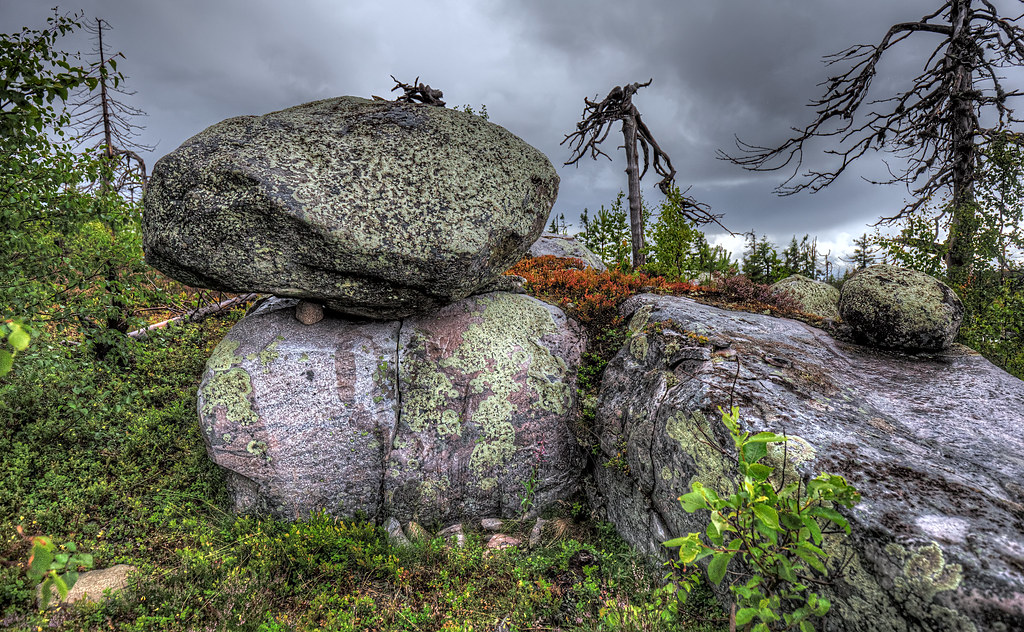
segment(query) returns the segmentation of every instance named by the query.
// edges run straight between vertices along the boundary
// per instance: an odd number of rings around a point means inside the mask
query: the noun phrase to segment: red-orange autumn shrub
[[[579,259],[546,256],[524,259],[507,272],[524,277],[527,282],[527,290],[532,294],[559,306],[586,327],[591,335],[620,326],[622,320],[618,313],[618,306],[632,295],[645,291],[654,291],[664,293],[684,293],[701,289],[689,283],[670,283],[659,277],[652,277],[639,273],[626,273],[616,270],[600,272],[588,267]]]

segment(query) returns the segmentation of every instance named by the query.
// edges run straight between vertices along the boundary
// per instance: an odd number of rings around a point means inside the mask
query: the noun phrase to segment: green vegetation
[[[321,514],[296,523],[230,516],[220,471],[208,460],[194,414],[200,373],[214,346],[241,315],[240,309],[225,317],[155,333],[130,347],[128,368],[114,368],[72,349],[41,340],[20,357],[17,369],[0,386],[0,415],[7,431],[0,436],[0,533],[6,534],[0,549],[0,620],[8,630],[31,630],[53,624],[60,629],[188,630],[201,629],[266,630],[491,630],[503,621],[509,630],[559,626],[565,630],[617,629],[608,622],[626,607],[634,630],[713,629],[681,626],[682,618],[662,619],[662,571],[631,552],[606,524],[590,523],[582,502],[553,517],[557,530],[538,550],[484,551],[482,534],[469,531],[465,549],[452,548],[435,539],[407,549],[391,547],[383,530],[365,522],[340,521]],[[36,579],[27,572],[31,542],[16,532],[20,526],[28,537],[50,536],[50,542],[74,542],[78,552],[92,554],[97,569],[124,562],[140,568],[127,587],[109,602],[39,612],[34,605]],[[524,522],[509,533],[528,532],[533,523]],[[705,602],[703,617],[715,617],[714,606]],[[55,546],[53,554],[73,556],[75,551]]]
[[[821,548],[825,538],[836,531],[832,525],[850,534],[848,522],[833,506],[851,507],[860,501],[860,494],[840,476],[824,473],[805,483],[796,471],[788,471],[785,457],[777,467],[768,466],[769,444],[786,442],[788,438],[771,432],[747,433],[740,428],[738,408],[723,413],[723,424],[728,428],[736,450],[735,460],[741,480],[734,493],[721,495],[715,490],[694,481],[689,492],[679,499],[684,510],[690,513],[702,510],[711,512],[705,540],[696,532],[664,542],[666,547],[678,547],[678,555],[686,581],[697,581],[698,574],[686,570],[698,560],[710,557],[706,572],[710,581],[717,586],[729,575],[728,588],[733,595],[734,605],[730,614],[731,626],[755,632],[798,629],[802,632],[813,632],[811,618],[825,615],[830,607],[829,601],[818,596],[812,589],[828,576],[828,554]]]

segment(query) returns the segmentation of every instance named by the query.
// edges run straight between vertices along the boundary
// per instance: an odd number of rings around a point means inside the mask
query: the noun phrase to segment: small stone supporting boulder
[[[601,445],[594,500],[629,543],[653,555],[665,558],[664,540],[707,529],[708,512],[686,513],[677,500],[695,482],[727,491],[736,477],[735,464],[716,450],[733,447],[721,422],[720,408],[738,405],[745,430],[782,432],[790,437],[786,461],[791,476],[813,477],[823,471],[840,474],[861,491],[864,501],[845,513],[853,535],[827,543],[833,565],[848,560],[843,577],[824,590],[833,608],[817,629],[835,632],[1020,631],[1024,610],[1024,445],[1019,430],[1024,409],[1024,384],[962,346],[929,356],[892,355],[837,341],[824,332],[793,320],[723,310],[678,297],[641,295],[627,301],[622,310],[632,316],[629,341],[606,368],[595,419]],[[769,455],[778,467],[783,463],[780,449]]]
[[[551,255],[560,258],[575,258],[583,261],[586,265],[600,272],[606,271],[607,267],[598,256],[577,240],[574,236],[558,235],[545,233],[532,245],[529,251],[529,256],[536,257]]]
[[[859,341],[870,346],[915,352],[947,349],[955,339],[964,315],[964,306],[960,299],[948,285],[922,272],[885,264],[871,266],[855,274],[844,283],[840,294],[839,309],[843,321],[851,327],[854,335]]]
[[[525,295],[493,293],[469,297],[427,316],[397,321],[353,322],[328,315],[312,325],[302,325],[293,316],[296,300],[270,299],[240,321],[219,344],[207,364],[198,398],[200,422],[211,458],[227,470],[228,483],[237,511],[297,518],[322,509],[339,516],[395,517],[403,523],[415,521],[432,530],[456,522],[496,516],[519,517],[525,481],[534,480],[532,504],[538,512],[577,492],[584,459],[567,426],[575,407],[575,381],[584,343],[581,330],[557,308]]]
[[[806,277],[798,274],[794,274],[772,285],[770,291],[774,294],[787,294],[796,301],[801,311],[826,319],[839,320],[840,316],[838,306],[840,294],[838,289],[829,284]]]
[[[302,105],[258,117],[248,116],[229,119],[206,129],[157,162],[147,186],[143,224],[146,261],[168,275],[190,285],[226,291],[263,293],[310,300],[341,313],[380,319],[398,318],[431,310],[460,299],[490,284],[525,254],[540,234],[557,194],[559,178],[546,156],[503,128],[471,114],[427,105],[340,97]]]

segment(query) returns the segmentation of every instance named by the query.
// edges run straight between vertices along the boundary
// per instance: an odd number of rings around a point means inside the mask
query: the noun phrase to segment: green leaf
[[[765,443],[784,442],[789,441],[787,437],[770,432],[761,432],[751,437],[747,441],[751,443],[757,442],[758,443]]]
[[[762,504],[755,504],[751,507],[754,513],[765,525],[771,529],[776,530],[779,528],[779,519],[777,511],[772,507]]]
[[[48,573],[50,566],[53,561],[52,545],[49,545],[48,541],[42,538],[37,538],[34,543],[31,554],[29,568],[27,572],[29,578],[36,581],[40,580]]]
[[[699,541],[699,534],[695,533],[691,533],[684,537],[678,538],[667,541],[662,545],[670,548],[675,547],[679,547],[679,559],[681,563],[688,564],[694,561],[704,548],[703,544]]]
[[[16,324],[12,325],[13,330],[8,339],[9,344],[17,351],[24,351],[28,346],[30,340],[30,336],[26,331]]]
[[[825,573],[826,571],[825,566],[816,554],[803,548],[803,547],[798,546],[794,549],[794,553],[803,560],[811,567],[820,572]]]
[[[79,577],[79,573],[76,571],[70,571],[63,574],[61,577],[65,583],[68,589],[72,588],[77,581]]]
[[[754,608],[747,607],[739,609],[736,613],[735,620],[736,625],[739,626],[745,625],[751,621],[757,614],[758,610]]]
[[[682,507],[687,513],[692,513],[700,509],[707,509],[707,503],[703,496],[697,488],[698,483],[694,483],[694,491],[688,493],[683,495],[679,498]]]
[[[820,506],[816,506],[809,509],[809,513],[813,516],[823,518],[832,522],[845,529],[848,534],[850,531],[848,521],[837,511],[831,508]]]
[[[723,579],[725,575],[727,567],[734,554],[730,552],[728,553],[716,553],[713,558],[708,567],[708,578],[714,585],[719,585]]]
[[[779,557],[778,560],[777,572],[778,576],[788,581],[794,583],[798,581],[790,562],[786,557]]]
[[[51,575],[53,582],[57,589],[61,600],[63,600],[67,598],[69,591],[69,587],[63,577],[58,575]]]
[[[8,351],[0,348],[0,376],[6,375],[13,368],[13,355]]]
[[[755,463],[760,459],[767,455],[767,447],[765,443],[746,443],[742,449],[743,458],[749,463]]]
[[[802,517],[788,511],[780,514],[779,517],[781,524],[788,529],[797,530],[804,526]]]
[[[800,632],[815,632],[815,629],[812,623],[806,620],[803,620],[799,622]]]
[[[810,533],[813,540],[816,545],[820,545],[823,539],[820,528],[815,518],[811,516],[803,516],[802,519],[803,523],[807,528]]]
[[[41,586],[41,594],[40,596],[41,606],[44,610],[47,608],[52,597],[52,588],[56,580],[52,577],[48,577],[43,582]]]
[[[747,470],[747,474],[757,481],[762,482],[768,479],[768,478],[774,470],[774,468],[758,463],[755,463],[748,466]]]

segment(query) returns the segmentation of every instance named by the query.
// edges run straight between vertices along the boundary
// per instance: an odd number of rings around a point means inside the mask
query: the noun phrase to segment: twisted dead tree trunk
[[[561,144],[569,143],[572,153],[570,160],[565,165],[576,164],[588,151],[595,160],[600,155],[612,159],[597,146],[606,139],[614,122],[621,121],[627,161],[628,195],[632,243],[632,261],[635,269],[646,263],[642,210],[640,194],[640,181],[650,166],[652,152],[655,171],[663,177],[657,186],[666,194],[673,185],[676,172],[669,157],[659,146],[632,101],[633,95],[641,88],[649,86],[652,80],[642,83],[634,83],[613,88],[600,103],[586,98],[582,120],[577,125],[576,131],[566,136]],[[644,163],[642,172],[639,168],[638,144],[643,151]]]

